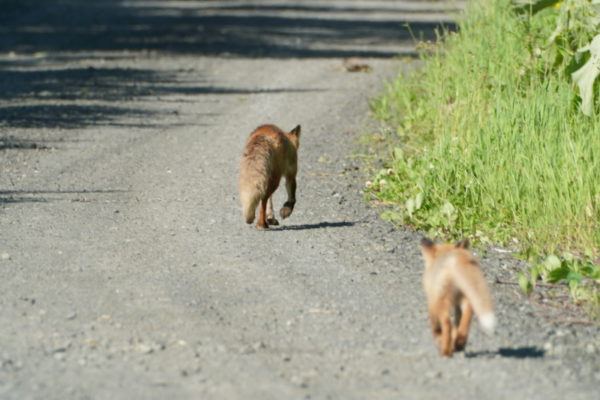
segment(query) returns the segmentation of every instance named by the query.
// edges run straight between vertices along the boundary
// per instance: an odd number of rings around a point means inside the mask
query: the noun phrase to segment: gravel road
[[[418,249],[419,233],[393,227],[378,218],[381,210],[367,204],[362,193],[365,177],[356,140],[368,131],[368,101],[405,65],[393,55],[414,56],[412,35],[430,39],[440,21],[450,22],[452,6],[436,1],[282,1],[168,1],[0,0],[0,399],[596,399],[600,397],[600,331],[577,310],[551,308],[541,294],[527,300],[512,282],[523,264],[501,252],[488,251],[482,262],[498,308],[498,334],[488,338],[475,326],[466,352],[449,359],[439,358],[429,332],[421,284],[422,261]],[[293,215],[274,230],[260,231],[244,223],[238,203],[236,184],[239,159],[246,136],[261,123],[274,123],[285,129],[302,124],[297,204]],[[372,72],[350,73],[341,68],[346,57],[358,57]],[[283,190],[274,197],[278,207],[285,201]]]

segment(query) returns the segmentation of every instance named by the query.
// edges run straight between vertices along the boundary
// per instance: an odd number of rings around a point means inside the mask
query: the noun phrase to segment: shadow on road
[[[19,203],[44,203],[52,201],[67,200],[75,202],[84,202],[93,201],[85,197],[104,194],[114,194],[125,193],[128,191],[122,190],[87,190],[34,190],[30,191],[24,190],[0,190],[0,204]]]
[[[0,5],[0,128],[83,128],[89,125],[147,126],[148,111],[115,103],[143,99],[156,99],[167,95],[200,96],[208,94],[239,95],[304,91],[303,88],[249,89],[220,87],[207,79],[191,65],[186,69],[170,70],[104,67],[103,62],[141,55],[168,54],[254,58],[391,57],[401,54],[414,55],[413,38],[434,39],[435,29],[442,25],[435,20],[435,2],[407,2],[409,8],[348,6],[353,3],[330,1],[326,6],[297,4],[283,1],[266,4],[254,4],[223,1],[83,0],[2,0]],[[21,147],[17,141],[3,149],[28,148],[25,141]],[[99,101],[112,103],[107,105],[80,104],[81,101]],[[10,104],[20,100],[20,105]]]
[[[306,230],[315,229],[330,228],[349,227],[353,226],[358,222],[343,221],[345,222],[322,222],[315,224],[308,224],[285,226],[281,226],[270,229],[274,231],[279,230],[279,231],[284,230]]]
[[[6,126],[22,128],[50,128],[73,129],[91,125],[134,126],[140,126],[140,123],[128,123],[119,119],[124,117],[141,119],[150,112],[132,108],[97,105],[55,104],[45,104],[41,105],[29,105],[1,107],[2,115],[0,119],[0,126]],[[40,144],[31,143],[35,148],[39,148]],[[27,143],[27,141],[18,141],[15,143]],[[0,149],[4,148],[0,144]],[[21,148],[13,146],[11,148]]]
[[[534,346],[526,346],[528,347],[510,348],[501,348],[497,351],[467,352],[465,356],[468,358],[472,358],[486,356],[496,356],[498,355],[504,358],[514,358],[518,359],[537,358],[542,358],[545,354],[545,350],[539,348]]]
[[[9,66],[10,63],[0,61],[0,87],[5,88],[0,93],[0,100],[17,98],[25,96],[32,97],[38,100],[93,100],[116,101],[131,100],[151,96],[164,96],[173,94],[188,95],[222,94],[229,95],[241,95],[265,93],[287,93],[315,91],[307,89],[297,88],[244,89],[220,87],[213,86],[206,80],[198,76],[197,72],[192,70],[186,71],[160,72],[147,69],[107,68],[90,67],[86,68],[50,69],[41,70],[37,69],[10,69],[2,70],[2,66]]]
[[[9,135],[7,136],[0,136],[0,150],[12,149],[27,150],[47,150],[53,148],[49,145],[47,145],[40,141],[36,141],[28,139],[19,138],[14,136]]]
[[[0,105],[0,127],[30,128],[41,127],[70,129],[102,124],[117,126],[142,127],[147,126],[148,117],[159,112],[114,105],[76,104],[75,101],[123,102],[146,98],[157,98],[175,94],[183,96],[220,95],[246,95],[268,93],[276,94],[315,91],[315,89],[289,88],[272,88],[244,89],[213,86],[189,71],[161,72],[144,69],[104,68],[37,69],[2,69],[7,63],[0,63],[0,100],[26,100],[30,103],[43,103],[22,105]]]
[[[376,50],[374,46],[383,44],[387,45],[410,41],[414,38],[433,39],[443,17],[435,18],[423,18],[428,15],[434,15],[434,2],[414,2],[412,7],[403,9],[396,6],[387,8],[337,6],[337,1],[330,1],[330,6],[306,5],[295,5],[284,2],[267,5],[235,4],[225,1],[202,1],[172,2],[168,1],[66,0],[50,0],[42,2],[31,0],[9,0],[0,13],[0,48],[20,52],[82,52],[138,50],[183,53],[198,55],[251,57],[391,57],[400,54],[401,50]],[[446,26],[453,27],[449,21]]]

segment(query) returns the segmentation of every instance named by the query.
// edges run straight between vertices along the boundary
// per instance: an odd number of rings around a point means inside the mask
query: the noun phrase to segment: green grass
[[[600,280],[600,120],[583,116],[575,103],[576,94],[569,78],[555,68],[556,60],[545,46],[552,31],[553,9],[531,19],[518,18],[511,10],[507,0],[473,0],[464,19],[459,24],[459,33],[445,34],[423,57],[423,68],[408,76],[400,75],[372,105],[373,116],[382,123],[392,155],[375,178],[370,193],[381,200],[397,204],[393,212],[387,212],[386,216],[443,238],[469,237],[483,243],[495,243],[515,248],[538,264],[532,276],[532,284],[538,276],[550,281],[550,271],[561,268],[569,270],[554,281],[567,281],[575,300],[584,300],[597,310],[600,299],[598,288]],[[547,262],[546,256],[559,255],[559,264]]]

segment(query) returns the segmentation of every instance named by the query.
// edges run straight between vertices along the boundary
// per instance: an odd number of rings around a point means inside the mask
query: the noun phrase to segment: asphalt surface
[[[420,235],[378,219],[381,210],[363,200],[364,172],[358,138],[377,129],[368,119],[368,103],[398,71],[412,67],[395,56],[414,57],[414,37],[432,38],[440,20],[451,25],[453,6],[434,1],[160,1],[0,0],[0,399],[586,399],[600,397],[600,333],[577,308],[552,306],[542,292],[528,300],[515,286],[515,273],[525,266],[502,251],[489,250],[482,263],[496,302],[499,324],[496,336],[487,337],[474,325],[466,352],[441,360],[429,332],[421,280]],[[239,159],[246,136],[262,123],[274,123],[285,129],[302,124],[297,199],[294,214],[275,229],[261,232],[243,222],[236,191]],[[370,72],[349,73],[341,67],[348,56],[370,66]],[[275,197],[276,209],[286,199],[282,187]]]

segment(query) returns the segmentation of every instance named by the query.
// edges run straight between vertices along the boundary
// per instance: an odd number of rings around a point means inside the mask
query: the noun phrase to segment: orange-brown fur
[[[262,125],[252,132],[246,143],[243,153],[240,166],[239,190],[244,218],[249,225],[254,221],[257,204],[260,206],[257,228],[265,229],[278,223],[273,214],[272,195],[279,185],[282,177],[286,177],[286,187],[288,198],[280,212],[280,216],[285,219],[291,215],[296,201],[295,194],[296,189],[297,153],[301,129],[299,125],[288,133],[273,125]]]
[[[478,317],[482,327],[488,334],[494,331],[495,319],[491,297],[478,262],[469,250],[467,240],[456,244],[434,244],[430,239],[422,239],[421,248],[425,263],[423,283],[427,298],[430,323],[434,338],[442,356],[451,356],[453,352],[462,350],[466,347],[471,320],[474,312]],[[453,310],[455,319],[454,324],[451,317]]]

